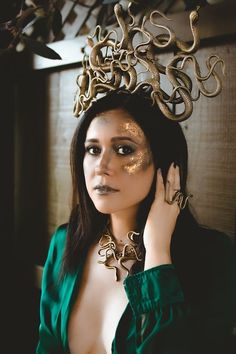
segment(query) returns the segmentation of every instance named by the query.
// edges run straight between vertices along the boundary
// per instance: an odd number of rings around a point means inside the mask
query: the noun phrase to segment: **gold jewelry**
[[[133,231],[129,231],[126,236],[127,236],[129,242],[125,243],[122,250],[119,250],[115,238],[109,233],[108,229],[107,232],[102,235],[99,241],[100,248],[98,251],[99,256],[100,256],[105,260],[99,260],[98,263],[100,264],[104,264],[106,268],[115,270],[115,278],[118,282],[120,278],[120,272],[123,268],[129,275],[129,268],[125,267],[124,263],[130,260],[138,261],[142,261],[141,252],[138,251],[137,241],[133,238],[140,235],[140,233]],[[111,262],[115,263],[116,261],[117,265],[112,265]]]
[[[171,200],[165,199],[166,202],[171,205],[175,203],[176,202],[181,210],[182,210],[186,207],[188,199],[191,197],[193,197],[193,195],[191,194],[185,196],[180,190],[179,190],[178,189]]]
[[[160,17],[169,20],[166,16],[158,11],[153,11],[148,17],[144,17],[140,26],[130,11],[130,3],[128,9],[129,22],[120,3],[114,6],[114,11],[121,34],[121,38],[115,30],[110,30],[103,38],[101,26],[97,26],[93,35],[87,37],[88,44],[91,48],[89,54],[83,59],[83,73],[77,77],[78,90],[75,96],[73,113],[77,117],[83,112],[87,110],[99,94],[104,94],[112,90],[123,89],[132,93],[140,89],[148,90],[153,104],[157,104],[162,112],[168,119],[176,121],[183,121],[191,116],[193,109],[193,101],[197,101],[201,94],[208,97],[213,97],[219,94],[222,87],[221,80],[215,69],[216,65],[220,63],[224,74],[224,62],[218,55],[210,55],[206,61],[208,71],[207,75],[202,75],[199,64],[194,54],[199,49],[200,41],[197,25],[199,17],[198,8],[190,13],[189,18],[193,41],[191,45],[177,38],[175,32],[170,28],[157,22]],[[166,66],[160,63],[157,54],[162,48],[177,52]],[[192,64],[194,77],[197,87],[197,98],[192,96],[193,81],[191,77],[184,70],[187,61]],[[211,76],[215,80],[216,86],[211,92],[205,87],[205,83]],[[184,108],[182,113],[174,113],[170,106],[175,106],[181,103]],[[172,86],[172,94],[165,92],[164,87]],[[155,28],[165,32],[157,35],[153,33]],[[165,85],[163,78],[163,74],[171,85]],[[96,43],[93,37],[97,37]],[[144,71],[145,77],[141,75]]]

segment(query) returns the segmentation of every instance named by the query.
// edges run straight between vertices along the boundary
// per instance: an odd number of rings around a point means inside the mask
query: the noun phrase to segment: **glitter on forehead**
[[[129,173],[127,174],[134,174],[142,170],[146,170],[147,166],[148,168],[152,162],[152,157],[151,152],[149,148],[146,148],[141,151],[137,152],[136,156],[135,157],[131,157],[129,163],[123,166],[123,170],[127,172]]]
[[[138,139],[143,139],[145,138],[144,134],[142,130],[135,122],[131,121],[129,122],[121,123],[120,128],[121,133],[127,133],[134,137]]]

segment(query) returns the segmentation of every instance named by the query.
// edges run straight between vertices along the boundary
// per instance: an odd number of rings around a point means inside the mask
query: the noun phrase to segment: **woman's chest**
[[[82,280],[79,292],[76,296],[69,319],[68,326],[68,341],[71,354],[111,354],[111,347],[119,321],[128,303],[122,282],[116,282],[114,279],[114,274],[105,269],[104,270],[100,268],[94,267],[93,272],[85,274]]]

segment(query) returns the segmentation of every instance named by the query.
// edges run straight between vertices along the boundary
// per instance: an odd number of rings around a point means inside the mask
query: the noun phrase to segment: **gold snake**
[[[197,7],[197,9],[193,11],[191,11],[189,19],[190,21],[190,26],[193,37],[193,41],[192,45],[188,44],[182,40],[176,39],[176,45],[178,49],[182,52],[187,53],[193,53],[197,51],[199,47],[200,43],[200,40],[199,33],[196,26],[198,22],[199,18],[199,14],[198,11],[199,7]]]
[[[193,63],[194,67],[194,71],[195,79],[196,79],[199,90],[204,96],[209,97],[214,97],[218,95],[221,92],[222,86],[221,80],[219,75],[215,70],[215,68],[217,64],[221,64],[223,74],[225,70],[224,61],[216,55],[212,55],[207,58],[206,64],[208,69],[208,73],[204,76],[201,76],[201,72],[200,67],[196,59],[197,58],[192,55],[188,55],[187,57],[182,57],[183,61],[181,67],[182,69],[187,61],[191,61]],[[211,76],[215,79],[216,83],[216,87],[215,90],[211,91],[208,90],[204,87],[203,82],[208,80]],[[211,64],[212,59],[216,60],[212,63]]]
[[[144,87],[148,87],[152,90],[150,96],[154,104],[157,104],[162,112],[168,119],[176,121],[183,121],[191,116],[193,108],[193,102],[199,98],[200,93],[208,97],[214,97],[220,93],[222,84],[219,74],[215,70],[216,65],[220,62],[222,71],[224,71],[224,61],[216,55],[211,55],[206,62],[208,74],[202,77],[199,63],[193,53],[199,48],[200,40],[197,25],[199,17],[198,8],[190,13],[189,18],[190,26],[193,37],[193,42],[189,44],[177,38],[173,30],[166,26],[159,24],[155,18],[157,15],[169,21],[165,15],[156,10],[151,13],[148,18],[144,16],[141,26],[136,25],[135,18],[131,13],[129,4],[128,10],[129,22],[125,17],[125,12],[120,4],[116,4],[113,9],[121,32],[119,37],[115,30],[111,30],[103,38],[101,27],[97,26],[92,36],[88,36],[88,43],[91,48],[88,58],[83,65],[83,69],[77,80],[78,89],[75,96],[73,113],[77,117],[84,111],[88,109],[99,93],[104,93],[123,87],[131,92],[135,92]],[[159,49],[169,49],[176,48],[177,53],[166,66],[159,62],[157,55]],[[185,65],[187,61],[192,62],[193,72],[198,90],[197,98],[192,98],[193,81],[185,71]],[[165,76],[172,86],[172,93],[167,93],[162,86],[161,75]],[[215,90],[211,91],[206,89],[205,82],[212,76],[216,82]],[[146,28],[147,20],[151,25],[167,32],[156,35]],[[172,112],[171,105],[176,106],[182,104],[183,109],[182,113]],[[139,73],[143,71],[147,73],[146,77],[141,81],[136,66],[139,66]],[[135,45],[134,40],[137,34],[140,38],[139,43]],[[97,43],[93,38],[97,37]]]
[[[135,231],[131,231],[126,234],[129,242],[124,245],[122,251],[118,251],[117,245],[114,238],[108,233],[103,234],[100,239],[99,242],[100,249],[98,251],[98,255],[104,259],[98,261],[99,264],[103,264],[106,268],[115,270],[115,277],[117,281],[119,280],[120,270],[122,269],[126,271],[128,276],[130,270],[123,264],[130,260],[133,261],[142,261],[142,258],[140,252],[138,253],[136,249],[137,247],[137,241],[134,240],[134,236],[138,236],[141,234]],[[113,260],[119,265],[117,266],[110,264]]]

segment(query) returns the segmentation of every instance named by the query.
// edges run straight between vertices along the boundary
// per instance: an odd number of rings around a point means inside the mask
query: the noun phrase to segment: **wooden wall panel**
[[[201,49],[198,54],[199,61],[203,63],[205,58],[212,53],[217,53],[225,60],[226,70],[223,80],[223,89],[221,94],[215,98],[210,99],[203,96],[200,99],[195,105],[195,109],[191,118],[182,124],[188,142],[189,150],[189,189],[194,195],[192,204],[197,213],[200,222],[209,226],[223,231],[233,238],[235,233],[236,181],[236,100],[236,44],[228,44],[220,46]]]
[[[48,111],[48,207],[48,231],[50,235],[54,232],[55,228],[61,224],[67,222],[70,208],[71,192],[71,183],[69,157],[70,144],[74,130],[77,124],[77,120],[73,116],[72,112],[73,106],[73,99],[76,86],[75,85],[75,81],[77,70],[70,69],[59,72],[51,73],[48,78],[48,100],[49,104]]]

